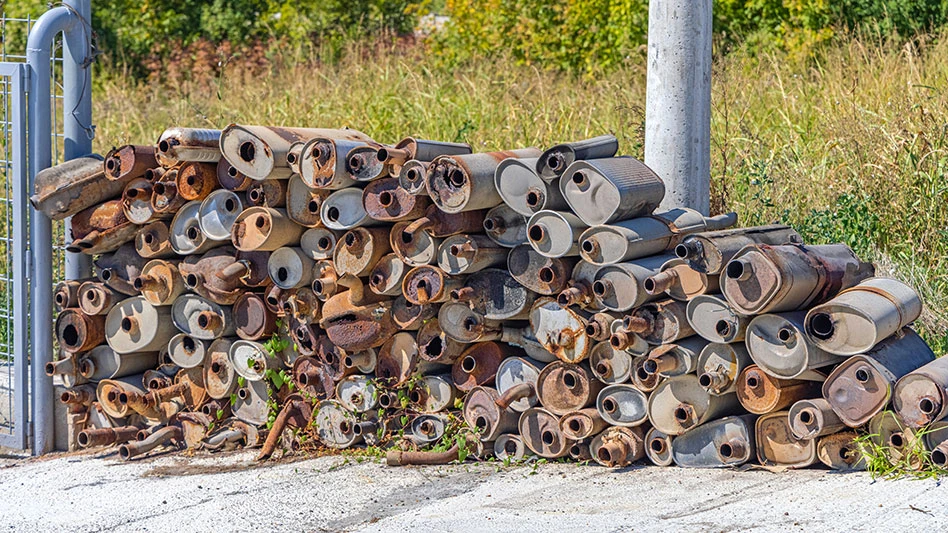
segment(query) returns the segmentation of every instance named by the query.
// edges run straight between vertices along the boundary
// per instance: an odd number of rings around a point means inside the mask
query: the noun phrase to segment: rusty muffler
[[[278,209],[263,207],[251,207],[244,210],[236,219],[232,228],[232,240],[234,247],[241,251],[272,251],[285,246],[297,246],[304,229],[288,218],[285,209]]]
[[[781,379],[770,376],[764,372],[756,365],[749,365],[739,376],[737,382],[736,393],[741,405],[748,411],[755,414],[765,414],[780,410],[790,406],[799,400],[816,398],[820,396],[821,382],[796,379]]]
[[[680,258],[686,260],[694,270],[711,275],[721,274],[728,262],[745,246],[755,244],[778,245],[793,243],[802,243],[802,238],[794,229],[784,225],[769,225],[756,227],[727,229],[691,235],[675,247],[675,254]]]
[[[144,175],[145,171],[158,166],[153,145],[124,145],[113,149],[108,152],[103,163],[104,174],[108,180],[118,181],[138,178]]]

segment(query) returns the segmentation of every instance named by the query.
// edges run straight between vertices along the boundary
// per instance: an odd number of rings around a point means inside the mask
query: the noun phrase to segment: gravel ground
[[[615,471],[593,466],[553,464],[504,468],[492,463],[442,467],[387,467],[375,461],[328,457],[257,465],[249,451],[225,455],[188,457],[170,454],[123,464],[114,453],[52,456],[40,459],[0,459],[0,527],[12,531],[289,531],[508,531],[515,530],[546,531],[723,531],[902,530],[948,531],[948,488],[936,481],[874,481],[866,474],[839,474],[823,470],[772,473],[767,471],[689,470],[674,468],[638,467]]]

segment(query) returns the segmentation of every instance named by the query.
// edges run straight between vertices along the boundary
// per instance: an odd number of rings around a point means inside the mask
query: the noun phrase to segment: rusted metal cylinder
[[[299,175],[300,171],[300,164],[302,157],[302,150],[307,141],[299,140],[290,144],[286,157],[287,165],[292,174]]]
[[[355,188],[346,188],[334,192],[325,198],[320,208],[320,219],[327,228],[335,230],[347,230],[362,226],[375,226],[380,224],[368,216],[362,201],[362,190]]]
[[[644,289],[644,283],[646,279],[660,272],[662,265],[672,256],[660,255],[597,268],[595,279],[592,283],[593,292],[598,302],[607,309],[620,312],[627,311],[659,298],[658,296],[649,295]]]
[[[151,304],[155,306],[171,305],[175,299],[186,291],[185,283],[178,269],[176,262],[158,259],[149,261],[143,268],[141,275],[134,280],[133,284],[136,289],[140,290],[143,297]]]
[[[528,217],[541,210],[552,210],[565,211],[569,209],[568,205],[561,192],[557,181],[549,182],[540,178],[536,171],[538,158],[526,158],[520,159],[513,158],[503,160],[498,166],[495,172],[495,186],[504,203],[519,213]]]
[[[371,291],[379,295],[392,296],[396,296],[401,294],[402,281],[409,268],[396,254],[390,253],[380,258],[376,263],[369,274],[368,284]]]
[[[234,303],[232,309],[236,335],[245,340],[258,340],[270,337],[277,329],[276,324],[277,318],[275,313],[268,308],[263,296],[259,294],[247,292],[241,295]]]
[[[781,379],[775,378],[765,373],[756,365],[750,365],[738,376],[736,394],[742,406],[748,411],[755,414],[764,414],[778,411],[790,406],[799,400],[815,398],[820,396],[821,382],[795,379]]]
[[[810,439],[835,433],[847,427],[834,412],[829,402],[822,398],[796,401],[788,410],[789,423],[791,431],[796,438],[801,440]]]
[[[656,373],[664,377],[669,377],[696,372],[699,355],[708,344],[706,340],[696,336],[690,337],[656,347],[648,355],[643,367],[648,373]]]
[[[608,425],[629,427],[642,425],[648,421],[648,396],[629,384],[614,384],[604,387],[598,394],[596,401],[596,408],[599,414]]]
[[[405,220],[414,220],[423,216],[429,204],[427,197],[417,196],[410,194],[400,186],[396,178],[386,178],[373,181],[367,185],[363,192],[363,206],[368,215],[375,220],[391,222]]]
[[[585,408],[579,410],[567,413],[563,415],[559,422],[560,431],[568,438],[577,441],[593,437],[607,428],[610,424],[602,418],[599,412],[594,408]]]
[[[707,423],[674,439],[671,444],[671,454],[674,461],[679,467],[706,468],[737,466],[752,460],[755,456],[755,434],[754,425],[757,419],[756,415],[743,415],[727,417]]]
[[[378,149],[378,156],[381,161],[393,169],[393,173],[397,173],[399,167],[409,160],[430,161],[442,155],[460,155],[473,153],[470,144],[420,139],[412,137],[406,137],[397,143],[393,149],[382,147]]]
[[[88,379],[82,376],[79,371],[81,359],[79,354],[71,354],[64,352],[59,360],[46,363],[43,370],[47,376],[60,376],[65,386],[70,387],[87,383]]]
[[[309,324],[318,322],[320,315],[320,301],[312,290],[308,286],[304,286],[291,291],[291,293],[282,303],[283,310],[285,315],[291,317],[296,321],[305,324]]]
[[[245,196],[228,190],[217,190],[210,193],[202,202],[198,212],[199,228],[209,239],[230,241],[234,223],[247,204]]]
[[[608,342],[600,342],[592,347],[589,356],[589,362],[591,370],[595,377],[606,384],[614,384],[627,382],[631,377],[633,358],[629,353],[621,350],[615,350]]]
[[[142,388],[142,376],[126,376],[125,378],[101,380],[96,387],[96,396],[99,404],[107,415],[114,418],[119,419],[125,418],[134,413],[127,403],[120,402],[119,398],[124,393],[134,393],[139,395],[143,395],[147,392]]]
[[[923,460],[919,453],[912,451],[923,449],[924,445],[923,437],[906,421],[902,420],[898,414],[891,411],[881,411],[871,419],[868,425],[869,440],[882,453],[883,457],[892,463],[905,462],[914,470],[919,470],[923,468]]]
[[[223,188],[235,192],[245,191],[256,181],[241,173],[238,169],[232,165],[224,158],[220,157],[217,167],[217,174],[218,180]]]
[[[265,179],[254,183],[247,189],[246,194],[247,202],[250,206],[276,208],[285,208],[287,203],[287,182],[283,180],[271,179]]]
[[[314,279],[311,286],[314,292],[321,300],[326,301],[340,291],[342,287],[338,282],[339,278],[332,261],[322,260],[316,262],[313,273]]]
[[[71,220],[72,236],[74,240],[66,245],[66,250],[73,253],[84,253],[88,255],[104,254],[114,251],[130,241],[134,240],[138,227],[126,218],[124,211],[124,201],[120,198],[100,203],[73,215]]]
[[[805,323],[807,334],[813,342],[826,351],[839,355],[853,355],[866,352],[881,341],[894,334],[918,318],[922,310],[922,303],[916,291],[900,281],[886,278],[869,278],[855,286],[844,290],[827,303],[815,307],[808,312]]]
[[[675,248],[675,254],[680,258],[688,261],[693,270],[711,275],[721,274],[729,261],[745,246],[755,244],[778,245],[793,243],[802,243],[802,238],[794,229],[784,225],[770,225],[754,227],[729,229],[696,234],[689,236]]]
[[[186,294],[179,297],[171,307],[171,317],[175,326],[180,331],[198,339],[211,340],[224,336],[233,336],[235,331],[232,315],[231,307],[220,305],[194,294]]]
[[[420,380],[410,387],[408,393],[409,405],[411,409],[421,413],[437,413],[454,408],[455,401],[459,395],[453,384],[450,374],[422,375]],[[482,440],[494,440],[493,438],[487,439],[482,436]],[[517,422],[514,418],[514,428]],[[471,398],[469,393],[467,399]]]
[[[79,364],[79,374],[91,381],[98,381],[104,379],[112,379],[140,373],[156,366],[158,361],[158,352],[145,352],[129,354],[118,354],[108,346],[103,344],[94,348],[83,354]]]
[[[513,433],[500,435],[494,442],[494,456],[501,461],[514,463],[519,462],[525,459],[527,454],[527,449],[519,434]]]
[[[503,203],[489,210],[483,219],[483,229],[488,237],[501,246],[511,248],[528,243],[527,230],[527,218]]]
[[[528,326],[524,327],[512,327],[502,326],[501,331],[500,341],[523,349],[530,358],[543,362],[551,362],[557,360],[557,356],[548,350],[536,337],[532,328]]]
[[[457,341],[448,336],[441,329],[436,317],[422,325],[416,334],[416,340],[419,350],[419,356],[426,361],[443,364],[453,364],[460,356],[466,347],[463,343]]]
[[[857,471],[866,469],[866,464],[856,442],[860,435],[853,431],[845,431],[822,437],[817,442],[817,456],[822,463],[835,470],[842,471]]]
[[[167,223],[163,221],[155,221],[141,228],[135,238],[135,249],[142,258],[146,259],[169,258],[173,257],[177,254],[171,246],[170,235],[170,231]]]
[[[576,305],[584,309],[592,311],[599,311],[604,309],[603,304],[597,299],[593,289],[596,276],[601,268],[590,263],[581,260],[576,263],[574,268],[567,288],[560,292],[557,298],[558,303],[562,306]]]
[[[336,386],[335,397],[348,410],[358,413],[363,413],[376,409],[378,405],[379,390],[373,380],[366,376],[357,374],[344,377]]]
[[[823,395],[831,404],[837,415],[850,427],[861,427],[873,416],[887,406],[892,398],[893,389],[900,378],[934,360],[935,356],[931,349],[922,338],[912,330],[905,328],[898,334],[883,341],[865,353],[851,357],[836,367],[823,384]]]
[[[94,262],[100,280],[111,289],[127,295],[138,295],[138,290],[133,287],[133,281],[139,276],[144,265],[147,261],[138,255],[133,244],[128,243],[112,253],[100,255]]]
[[[171,248],[177,253],[183,255],[201,254],[215,247],[226,245],[227,241],[209,239],[201,230],[199,222],[199,212],[201,205],[201,201],[193,201],[186,204],[177,212],[169,227]]]
[[[725,394],[736,390],[738,379],[741,373],[751,362],[750,356],[743,344],[708,343],[702,350],[697,360],[696,374],[699,380],[699,384],[712,395]]]
[[[435,158],[432,162],[426,177],[428,193],[435,205],[448,213],[454,213],[489,208],[499,205],[503,202],[494,184],[494,178],[498,164],[506,158],[538,157],[541,152],[534,147],[508,151],[459,155],[445,155]]]
[[[405,222],[400,222],[392,226],[389,235],[389,243],[395,254],[407,264],[413,266],[419,266],[438,262],[438,250],[443,239],[432,235],[428,232],[420,230],[414,232],[408,230],[417,223]]]
[[[509,250],[507,257],[507,270],[516,281],[528,289],[543,295],[554,296],[566,289],[573,270],[577,262],[575,258],[549,258],[535,251],[530,245],[519,245]]]
[[[65,280],[58,282],[54,288],[54,302],[57,310],[61,311],[68,308],[78,307],[79,303],[79,295],[80,287],[86,280]]]
[[[223,246],[210,251],[199,258],[192,256],[178,265],[178,269],[186,287],[202,297],[222,305],[232,305],[245,290],[241,277],[250,267],[244,262],[235,257],[235,251],[229,246]]]
[[[745,342],[752,359],[761,369],[775,377],[786,379],[799,377],[809,370],[825,367],[842,361],[845,357],[831,354],[814,345],[804,333],[804,312],[759,315],[750,322],[747,329]]]
[[[402,293],[407,300],[416,305],[422,305],[432,303],[447,302],[451,297],[451,291],[461,288],[464,282],[464,277],[452,277],[443,272],[440,268],[430,265],[416,266],[408,272],[402,281]]]
[[[594,460],[603,466],[610,467],[625,467],[645,457],[644,430],[640,427],[610,427],[595,437],[590,444],[590,451]]]
[[[332,398],[336,392],[335,384],[328,366],[314,357],[303,356],[293,362],[292,374],[297,390],[301,391],[306,397],[321,400]]]
[[[386,465],[391,466],[430,465],[444,465],[459,459],[459,446],[456,444],[444,452],[417,452],[395,451],[389,451],[386,456]]]
[[[231,395],[236,391],[238,379],[236,371],[229,355],[234,339],[224,337],[215,340],[208,346],[202,368],[205,388],[209,397],[218,400],[229,400]]]
[[[464,392],[472,390],[475,386],[488,384],[494,380],[501,361],[508,356],[515,356],[523,354],[519,350],[509,347],[505,347],[495,342],[489,341],[474,344],[466,349],[452,366],[451,376],[457,389]]]
[[[697,334],[715,343],[737,343],[744,341],[747,327],[750,322],[751,318],[740,315],[734,312],[724,298],[718,295],[698,295],[689,301],[686,310],[688,322]]]
[[[644,369],[644,364],[647,359],[646,357],[635,357],[632,361],[632,365],[631,378],[634,385],[640,390],[647,393],[655,390],[664,380],[659,374],[649,373]]]
[[[306,255],[300,248],[290,247],[284,247],[271,252],[268,263],[268,272],[275,285],[286,290],[310,285],[312,281],[312,275],[315,261]]]
[[[387,228],[354,228],[345,233],[335,248],[333,255],[333,261],[336,271],[340,276],[350,274],[357,277],[367,276],[371,273],[372,269],[385,254],[392,252],[389,243],[389,232]]]
[[[327,228],[312,228],[307,230],[302,234],[300,242],[300,247],[306,252],[308,256],[315,260],[333,259],[332,258],[338,240],[345,233],[337,230],[331,230]]]
[[[32,206],[54,220],[62,220],[121,194],[126,184],[131,178],[115,181],[104,179],[102,156],[93,154],[68,161],[37,172],[34,182],[34,194],[29,198]]]
[[[543,152],[536,162],[536,172],[544,181],[551,181],[564,175],[568,167],[577,161],[590,159],[613,158],[618,150],[618,141],[615,136],[608,134],[578,141],[559,144],[552,147]]]
[[[162,175],[160,180],[152,183],[151,209],[157,215],[162,216],[166,216],[176,213],[187,201],[183,196],[179,195],[176,183],[178,169],[171,169]]]
[[[588,337],[595,341],[600,342],[609,340],[611,333],[617,321],[621,324],[622,320],[618,314],[606,312],[593,313],[586,321],[587,323],[585,330]]]
[[[392,319],[396,326],[400,329],[406,331],[417,331],[427,322],[437,317],[440,308],[439,304],[416,305],[409,302],[402,296],[400,295],[394,299],[391,307]]]
[[[417,160],[409,160],[400,169],[398,176],[400,186],[412,195],[422,195],[427,196],[427,186],[425,180],[429,167],[429,162]]]
[[[646,433],[645,437],[646,455],[651,462],[657,466],[670,466],[674,463],[672,454],[673,438],[665,434],[653,427]]]
[[[792,434],[787,411],[780,411],[760,416],[755,423],[756,446],[757,456],[760,463],[765,466],[783,466],[789,468],[804,468],[817,462],[816,445],[816,440],[799,440]]]
[[[711,396],[701,387],[695,375],[683,375],[663,380],[649,397],[648,411],[651,424],[668,435],[680,435],[710,420],[737,413],[741,407],[735,394],[728,394],[717,396]]]
[[[232,240],[234,247],[241,251],[272,251],[285,246],[295,246],[299,244],[303,229],[287,217],[286,210],[262,207],[251,207],[244,210],[236,219],[232,228]]]
[[[155,220],[169,217],[171,213],[156,213],[152,206],[151,199],[153,193],[152,188],[152,183],[144,178],[138,178],[129,182],[123,192],[123,211],[126,219],[135,224],[146,224]]]
[[[220,142],[221,130],[173,127],[164,131],[159,138],[155,151],[157,162],[165,168],[170,168],[181,162],[193,161],[206,162],[217,162],[221,156]]]
[[[408,439],[418,446],[424,446],[436,443],[444,436],[448,422],[446,418],[443,414],[419,414],[412,419],[407,428],[406,437]]]
[[[593,344],[586,333],[586,317],[570,308],[561,307],[554,298],[540,298],[532,307],[529,317],[531,326],[537,339],[543,347],[562,361],[568,363],[578,363],[586,359]]]
[[[95,386],[91,385],[77,385],[62,392],[59,398],[60,402],[67,406],[88,407],[97,400]]]
[[[699,232],[722,229],[732,226],[737,222],[736,215],[732,213],[706,218],[698,212],[687,208],[677,208],[667,212],[620,221],[600,226],[594,226],[583,232],[579,239],[580,253],[584,260],[600,265],[614,264],[661,253],[674,248],[678,244],[688,235]]]
[[[786,245],[774,246],[755,244],[743,248],[727,263],[721,284],[722,293],[735,311],[746,315],[802,309],[827,301],[843,289],[851,287],[874,274],[873,264],[860,261],[849,247],[843,244],[810,246],[798,245]]]
[[[308,401],[304,400],[300,394],[292,394],[286,400],[282,409],[274,420],[273,425],[257,457],[258,461],[270,457],[275,450],[278,440],[287,428],[304,428],[311,423],[313,412],[313,405]]]
[[[560,415],[591,406],[595,403],[597,395],[603,389],[604,385],[592,376],[587,365],[578,365],[558,361],[549,364],[540,372],[536,386],[537,394],[541,404],[553,414]]]
[[[124,145],[108,151],[103,164],[104,173],[107,179],[115,181],[141,177],[147,170],[158,166],[153,145]]]
[[[470,274],[484,269],[502,264],[506,259],[509,252],[508,248],[499,247],[491,240],[485,236],[461,234],[445,238],[440,245],[438,252],[438,264],[440,268],[450,275]]]
[[[205,360],[210,341],[202,340],[183,333],[179,333],[170,339],[168,347],[168,355],[173,363],[181,368],[194,368],[202,365]]]
[[[212,191],[220,187],[217,177],[217,161],[213,163],[190,162],[182,164],[179,168],[176,176],[176,184],[178,195],[187,201],[202,200],[208,196]]]
[[[78,292],[80,310],[87,315],[106,315],[117,304],[121,301],[126,298],[126,296],[111,289],[103,283],[99,282],[90,281],[82,284]]]
[[[235,394],[237,398],[232,406],[232,410],[235,416],[242,421],[255,426],[260,426],[266,424],[268,420],[269,408],[267,404],[269,387],[264,381],[248,381],[242,386],[238,386]]]
[[[331,193],[331,191],[313,189],[306,185],[298,175],[293,175],[289,180],[286,186],[286,206],[288,218],[303,226],[311,228],[321,227],[323,223],[320,215],[322,204]]]
[[[948,413],[948,358],[939,358],[901,377],[896,384],[892,397],[893,409],[909,428],[920,428],[944,418]]]
[[[389,173],[389,169],[378,157],[378,150],[384,146],[374,143],[370,143],[367,145],[354,148],[350,151],[347,157],[346,163],[348,171],[357,182],[368,182],[387,177]]]
[[[438,313],[439,324],[443,331],[451,338],[463,343],[469,343],[500,339],[503,333],[501,322],[487,319],[482,315],[471,309],[467,304],[458,302],[449,302],[442,305]]]
[[[559,429],[559,418],[549,411],[538,407],[534,407],[524,411],[519,420],[519,432],[524,443],[532,452],[541,457],[551,459],[562,457],[568,454],[573,441],[565,437]]]
[[[463,287],[452,289],[450,297],[456,301],[465,303],[471,307],[474,311],[490,320],[511,320],[528,318],[532,307],[537,298],[536,294],[523,287],[513,279],[505,269],[488,268],[470,275],[464,280]]]
[[[508,407],[504,408],[497,405],[500,395],[495,389],[482,386],[477,386],[468,391],[464,401],[463,412],[464,419],[468,426],[475,429],[478,433],[479,439],[485,442],[493,441],[504,433],[509,433],[517,430],[519,418],[519,413]]]
[[[59,314],[56,321],[56,332],[58,343],[63,350],[69,353],[86,352],[105,341],[105,317],[101,315],[87,315],[76,309],[66,309]]]
[[[647,303],[635,309],[623,319],[624,328],[638,335],[651,344],[657,345],[671,343],[684,338],[691,337],[695,333],[688,322],[686,315],[686,303],[675,300],[668,299],[655,302]]]
[[[113,445],[125,443],[136,439],[137,435],[141,428],[134,426],[124,426],[113,428],[102,428],[88,429],[81,431],[78,435],[77,440],[80,447],[86,448]]]
[[[643,286],[646,292],[653,295],[663,293],[676,300],[687,302],[697,296],[719,292],[719,276],[711,276],[695,271],[684,260],[672,260],[663,265],[661,272],[645,280]]]
[[[352,185],[356,182],[349,171],[347,162],[350,152],[355,148],[367,146],[366,141],[318,137],[306,142],[301,149],[300,174],[303,181],[310,187],[331,190],[340,190]]]
[[[348,130],[313,128],[294,128],[263,126],[252,126],[231,124],[220,134],[220,150],[228,161],[242,173],[255,180],[274,179],[286,179],[292,174],[286,157],[292,146],[298,142],[306,142],[316,138],[333,138],[366,141],[370,140],[367,136],[355,130]],[[300,160],[301,170],[304,162]]]
[[[611,222],[649,215],[661,202],[665,193],[665,187],[660,177],[639,161],[631,157],[614,158],[575,162],[566,169],[559,184],[562,194],[569,204],[573,212],[588,226],[607,224]]]

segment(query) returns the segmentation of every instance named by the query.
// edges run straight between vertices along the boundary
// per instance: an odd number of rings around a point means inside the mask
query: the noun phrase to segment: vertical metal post
[[[66,161],[91,153],[94,128],[92,124],[91,81],[91,0],[65,0],[64,5],[74,10],[80,19],[75,31],[66,34],[64,40],[63,77],[64,81],[63,94],[64,159]],[[89,277],[92,273],[91,257],[87,254],[66,252],[65,273],[66,279],[81,279]],[[65,242],[72,242],[71,218],[65,222]]]
[[[666,196],[660,208],[688,207],[709,215],[710,203],[710,125],[712,34],[712,0],[649,0],[645,145],[645,162],[666,182]]]
[[[89,12],[89,0],[68,0],[65,5],[51,9],[39,18],[29,34],[27,45],[27,63],[29,67],[29,165],[31,190],[37,172],[51,166],[50,58],[53,38],[63,32],[69,50],[63,62],[68,64],[78,57],[87,58],[90,52],[82,53],[83,41],[88,47],[92,29],[80,14]],[[40,212],[33,212],[30,236],[32,258],[31,313],[32,352],[31,365],[33,420],[33,453],[38,455],[52,450],[54,443],[54,403],[52,380],[43,373],[45,363],[52,361],[52,244],[53,240],[51,220]],[[63,80],[66,130],[66,159],[87,153],[91,138],[82,126],[91,126],[91,106],[89,116],[83,117],[86,107],[79,101],[89,97],[88,66],[84,58],[77,68],[65,71]],[[87,96],[80,95],[84,89]]]

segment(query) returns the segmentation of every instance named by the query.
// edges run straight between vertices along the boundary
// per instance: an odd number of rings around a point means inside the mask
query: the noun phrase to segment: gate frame
[[[12,100],[8,105],[12,116],[6,117],[11,124],[10,136],[6,141],[10,146],[11,161],[10,172],[6,177],[12,192],[10,208],[12,212],[13,230],[8,246],[12,246],[12,270],[8,278],[12,280],[13,324],[13,406],[13,433],[0,435],[0,446],[17,449],[26,449],[29,445],[30,436],[29,411],[30,406],[28,357],[29,353],[29,330],[27,321],[29,306],[27,286],[28,263],[29,257],[26,252],[28,235],[28,194],[29,178],[27,164],[27,114],[26,89],[29,73],[27,65],[20,63],[1,62],[0,67],[0,77],[7,78],[10,89],[7,93]]]

